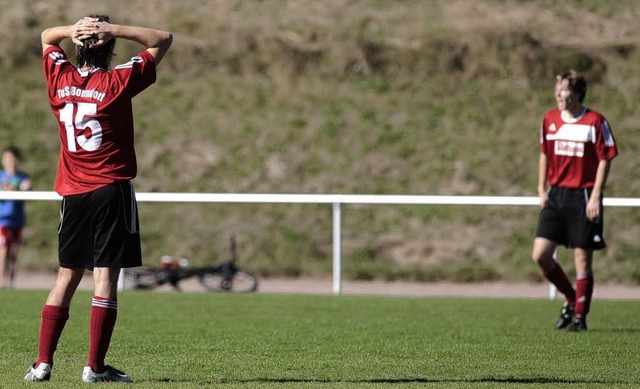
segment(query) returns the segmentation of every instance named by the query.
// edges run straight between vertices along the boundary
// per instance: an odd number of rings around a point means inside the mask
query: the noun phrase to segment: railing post
[[[341,203],[333,203],[333,236],[332,240],[333,246],[333,295],[341,295]]]
[[[120,292],[124,290],[124,286],[125,279],[124,281],[125,276],[124,273],[124,269],[121,268],[119,274],[118,282],[117,284],[117,288],[118,292]]]
[[[557,295],[557,289],[554,284],[550,283],[549,284],[549,299],[551,300],[555,300]],[[557,262],[558,258],[558,249],[557,246],[553,253],[553,260]]]

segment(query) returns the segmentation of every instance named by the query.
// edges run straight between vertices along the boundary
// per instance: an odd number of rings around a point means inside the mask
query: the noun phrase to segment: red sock
[[[575,315],[577,320],[584,318],[588,314],[590,309],[590,305],[592,298],[594,282],[593,276],[582,276],[576,280],[576,294]]]
[[[547,272],[543,270],[542,274],[548,281],[555,285],[558,291],[565,295],[567,302],[573,302],[575,299],[575,292],[571,283],[560,265],[561,264],[556,263],[554,268]]]
[[[89,354],[86,366],[90,366],[94,372],[99,373],[103,372],[105,367],[105,357],[109,347],[117,316],[117,299],[110,299],[94,296],[92,302],[92,307],[90,317],[90,339]]]
[[[44,305],[41,315],[41,324],[39,337],[38,358],[35,364],[36,368],[41,363],[47,363],[53,366],[53,357],[57,347],[58,342],[69,316],[69,307],[64,307],[49,305]]]

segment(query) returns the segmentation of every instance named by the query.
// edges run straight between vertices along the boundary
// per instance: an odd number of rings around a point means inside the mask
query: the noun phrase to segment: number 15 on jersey
[[[78,152],[78,144],[83,150],[90,151],[94,151],[102,144],[102,128],[97,119],[87,119],[86,116],[91,116],[96,114],[97,110],[97,104],[80,102],[76,103],[70,102],[66,102],[64,107],[59,112],[59,121],[63,123],[66,130],[67,143],[69,152]]]

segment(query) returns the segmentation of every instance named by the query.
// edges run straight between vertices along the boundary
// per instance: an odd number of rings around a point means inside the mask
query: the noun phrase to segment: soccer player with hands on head
[[[585,77],[574,71],[569,71],[556,77],[555,96],[558,109],[548,110],[543,119],[540,131],[540,151],[538,171],[538,192],[541,209],[531,258],[540,268],[544,277],[566,297],[555,327],[573,332],[587,331],[586,317],[590,309],[594,284],[592,265],[594,251],[604,249],[606,245],[603,233],[603,195],[612,161],[619,153],[609,124],[603,115],[582,105],[588,88]],[[560,264],[555,261],[554,254],[559,244],[573,249],[576,274],[575,290]]]
[[[107,16],[92,15],[81,19],[75,24],[48,28],[41,33],[43,54],[42,63],[48,89],[49,102],[59,127],[60,149],[57,174],[54,188],[62,197],[58,235],[59,268],[57,278],[42,309],[37,361],[28,368],[24,379],[28,381],[46,381],[50,379],[54,362],[53,358],[60,336],[69,317],[69,308],[75,292],[86,270],[93,271],[94,291],[90,316],[89,349],[87,362],[82,373],[82,382],[130,382],[131,378],[121,371],[105,364],[105,359],[117,317],[117,284],[121,268],[141,266],[141,252],[136,199],[131,181],[138,175],[134,144],[134,125],[131,99],[156,81],[156,69],[171,45],[173,37],[169,32],[142,27],[112,24]],[[111,68],[116,38],[133,41],[146,48],[125,63]],[[72,65],[59,43],[70,38],[76,46],[76,66]]]

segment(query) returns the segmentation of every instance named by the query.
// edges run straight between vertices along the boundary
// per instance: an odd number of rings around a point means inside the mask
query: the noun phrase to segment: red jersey
[[[572,118],[557,109],[551,110],[546,113],[542,122],[540,135],[541,151],[547,158],[547,177],[549,185],[567,188],[577,189],[592,188],[595,184],[596,173],[599,161],[612,159],[618,155],[617,147],[610,127],[604,116],[595,111],[586,108],[578,118]]]
[[[43,54],[43,68],[48,87],[48,94],[51,108],[59,123],[59,132],[61,144],[57,175],[54,187],[57,193],[64,196],[89,192],[115,182],[133,179],[137,173],[137,164],[134,146],[134,129],[132,105],[131,99],[156,81],[156,71],[154,57],[145,50],[125,64],[119,65],[111,70],[97,69],[91,72],[82,72],[69,62],[63,50],[57,46],[51,46]]]

